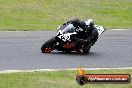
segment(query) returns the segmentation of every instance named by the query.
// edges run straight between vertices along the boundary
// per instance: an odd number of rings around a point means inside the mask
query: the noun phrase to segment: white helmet
[[[87,19],[85,22],[85,23],[87,26],[91,26],[95,24],[94,23],[92,19]]]

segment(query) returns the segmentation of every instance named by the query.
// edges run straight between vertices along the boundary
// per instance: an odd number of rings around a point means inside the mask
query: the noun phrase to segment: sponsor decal
[[[76,79],[77,83],[80,85],[82,85],[92,83],[93,84],[98,83],[102,83],[117,84],[123,83],[127,84],[125,83],[130,83],[131,79],[131,76],[128,74],[86,74],[84,69],[80,67],[79,68],[79,74],[77,74]]]

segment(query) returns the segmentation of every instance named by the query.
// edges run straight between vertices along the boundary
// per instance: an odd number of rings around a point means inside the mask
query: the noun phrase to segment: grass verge
[[[132,5],[132,1],[130,0],[0,0],[0,30],[3,31],[9,30],[13,31],[18,30],[18,31],[25,30],[53,30],[63,23],[73,18],[79,18],[83,20],[89,17],[90,18],[94,19],[96,24],[103,25],[107,27],[108,28],[132,28]]]
[[[50,72],[31,72],[27,73],[29,72],[15,73],[1,73],[0,76],[0,88],[80,88],[80,87],[76,82],[75,78],[77,73],[79,72],[77,71],[52,71]],[[81,87],[82,88],[113,88],[111,87],[116,88],[132,88],[132,82],[128,84],[87,84]],[[132,69],[122,69],[118,70],[90,70],[86,71],[86,73],[91,74],[130,74],[132,77]]]

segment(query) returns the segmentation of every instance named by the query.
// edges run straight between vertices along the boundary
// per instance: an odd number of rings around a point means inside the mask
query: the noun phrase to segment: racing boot
[[[78,39],[77,37],[76,41],[78,46],[76,50],[79,54],[80,53],[88,54],[90,50],[91,46],[89,45],[89,41],[82,39]],[[82,48],[83,49],[80,48],[81,46]]]
[[[89,45],[84,45],[82,49],[84,54],[88,54],[90,50],[91,46]]]

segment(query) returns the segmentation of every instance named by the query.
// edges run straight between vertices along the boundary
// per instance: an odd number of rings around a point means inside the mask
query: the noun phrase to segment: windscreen
[[[70,33],[74,32],[75,30],[75,26],[74,28],[73,24],[67,24],[69,25],[64,25],[66,26],[61,29],[63,34]]]

